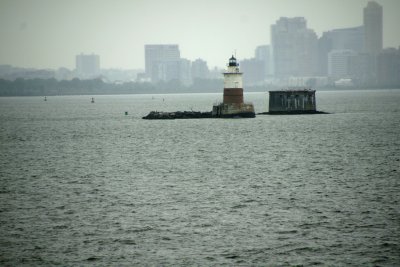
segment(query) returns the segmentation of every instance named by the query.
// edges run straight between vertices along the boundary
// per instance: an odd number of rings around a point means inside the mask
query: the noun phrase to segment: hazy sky
[[[57,68],[63,66],[71,69],[75,68],[75,56],[81,52],[100,54],[101,68],[121,68],[125,69],[144,68],[144,44],[179,44],[182,57],[192,60],[202,58],[208,62],[209,67],[224,66],[231,53],[236,49],[238,60],[253,57],[256,46],[270,43],[270,25],[282,16],[290,17],[302,16],[307,19],[308,27],[314,29],[319,36],[325,31],[336,28],[359,26],[362,22],[362,11],[369,0],[0,0],[0,64],[9,64],[22,67],[49,68]],[[400,43],[400,0],[377,0],[383,7],[384,47],[398,47]]]

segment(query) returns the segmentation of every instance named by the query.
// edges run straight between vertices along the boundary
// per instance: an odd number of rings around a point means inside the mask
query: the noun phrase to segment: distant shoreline
[[[197,80],[191,85],[184,85],[177,81],[162,82],[158,83],[140,82],[129,82],[121,84],[114,84],[106,83],[99,79],[89,80],[81,80],[77,79],[60,81],[53,79],[32,79],[28,80],[22,79],[17,79],[13,81],[0,79],[0,97],[15,96],[54,96],[61,95],[65,96],[72,95],[112,95],[135,94],[177,94],[200,93],[222,93],[223,89],[223,80],[219,79],[207,79]],[[355,87],[312,87],[318,91],[337,91],[368,90],[400,89],[400,85],[396,86],[368,87],[353,86]],[[284,89],[284,86],[267,85],[263,86],[248,86],[244,85],[244,89],[245,93],[254,92],[266,92],[272,90],[277,90]]]
[[[112,95],[157,95],[192,94],[223,94],[222,89],[218,91],[180,91],[178,92],[174,91],[160,92],[162,91],[144,92],[87,92],[67,94],[22,94],[4,95],[0,95],[0,97],[41,97],[48,96],[52,97],[63,96],[89,96]],[[316,91],[325,91],[323,92],[334,91],[375,91],[400,90],[400,86],[399,88],[315,88]],[[247,90],[243,93],[260,93],[267,92],[272,89],[258,90],[244,89]]]

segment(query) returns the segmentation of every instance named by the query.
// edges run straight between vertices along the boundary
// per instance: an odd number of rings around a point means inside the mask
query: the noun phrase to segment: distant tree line
[[[128,82],[120,84],[105,83],[101,79],[83,80],[76,78],[69,80],[63,80],[59,81],[55,79],[29,79],[17,78],[15,81],[0,79],[0,96],[41,96],[64,95],[85,95],[108,94],[138,94],[173,93],[209,92],[222,92],[223,86],[223,80],[219,79],[195,79],[191,85],[187,86],[183,85],[179,80],[173,80],[166,82],[153,83],[145,82]]]
[[[38,78],[30,79],[17,78],[16,80],[10,80],[0,79],[0,96],[43,96],[66,95],[88,95],[111,94],[149,94],[172,93],[222,93],[223,89],[223,79],[195,79],[191,85],[184,85],[178,80],[171,80],[166,82],[162,81],[157,83],[141,82],[127,82],[119,84],[105,83],[101,79],[83,80],[76,78],[69,80],[43,79]],[[268,90],[273,90],[282,89],[282,87],[270,85],[249,86],[245,86],[245,91],[250,92],[264,92]],[[306,84],[312,88],[321,89],[344,89],[355,88],[353,89],[380,88],[376,86],[367,86],[337,87],[331,86],[314,88],[314,80]],[[400,86],[381,86],[381,88],[399,88]]]

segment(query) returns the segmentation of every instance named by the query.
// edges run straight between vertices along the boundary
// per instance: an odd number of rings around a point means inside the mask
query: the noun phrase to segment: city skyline
[[[192,61],[198,58],[205,60],[211,69],[215,66],[223,67],[227,57],[236,50],[239,60],[252,57],[257,46],[271,44],[270,26],[282,17],[304,17],[307,21],[307,27],[315,31],[319,38],[324,32],[336,29],[363,25],[363,9],[369,1],[365,0],[347,1],[316,0],[302,1],[277,0],[265,1],[254,0],[246,2],[221,0],[217,2],[207,1],[203,2],[171,0],[167,2],[152,0],[119,1],[117,5],[111,1],[54,1],[44,0],[32,1],[18,0],[14,1],[0,0],[0,32],[3,41],[0,53],[0,64],[10,64],[17,67],[50,68],[68,67],[73,70],[75,63],[75,55],[97,53],[101,58],[101,68],[144,69],[144,44],[178,44],[181,52],[181,57]],[[395,28],[400,22],[396,12],[400,9],[400,1],[392,0],[376,0],[383,8],[383,47],[400,47],[400,37]]]

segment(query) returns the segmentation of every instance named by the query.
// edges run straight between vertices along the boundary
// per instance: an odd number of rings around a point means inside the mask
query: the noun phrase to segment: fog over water
[[[306,17],[309,28],[314,29],[319,36],[325,31],[340,28],[362,26],[362,10],[367,4],[368,0],[252,0],[248,1],[234,0],[214,0],[193,1],[171,0],[167,1],[153,0],[121,0],[117,2],[108,0],[39,0],[35,1],[25,0],[0,0],[0,34],[2,42],[0,49],[0,64],[9,64],[21,67],[48,68],[68,67],[75,68],[75,55],[82,53],[93,53],[101,55],[101,68],[144,68],[144,44],[179,44],[182,57],[192,60],[204,58],[210,66],[224,66],[227,55],[236,50],[240,59],[253,57],[255,46],[270,44],[270,26],[281,17]],[[384,8],[383,27],[384,33],[383,46],[399,47],[400,37],[397,27],[400,23],[398,12],[400,8],[400,0],[376,0]]]

